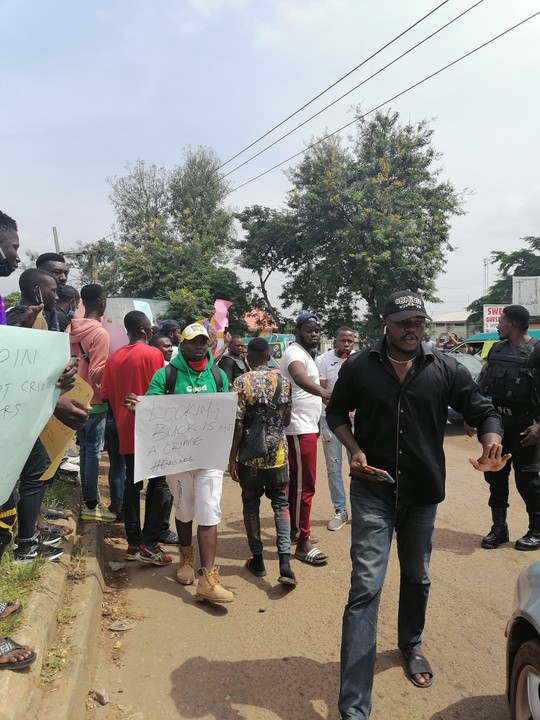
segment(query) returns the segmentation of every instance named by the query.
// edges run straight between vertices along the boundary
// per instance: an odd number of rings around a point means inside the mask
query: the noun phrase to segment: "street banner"
[[[40,479],[44,481],[52,478],[56,472],[64,456],[66,451],[73,441],[75,434],[75,430],[64,424],[53,415],[48,421],[40,435],[40,439],[50,459],[51,463],[49,467],[45,472]],[[62,396],[77,400],[84,404],[88,405],[93,395],[93,391],[90,385],[77,375],[75,379],[75,386]]]
[[[499,305],[483,304],[483,332],[496,332],[503,308],[507,305]]]
[[[53,412],[60,392],[55,383],[69,361],[69,339],[66,334],[54,332],[38,332],[32,329],[6,326],[0,326],[0,504],[7,500],[17,481],[34,443]]]
[[[191,394],[141,397],[135,412],[135,454],[134,483],[148,478],[178,473],[196,469],[216,469],[223,470],[227,467],[235,423],[237,400],[237,393],[206,393],[197,395]]]

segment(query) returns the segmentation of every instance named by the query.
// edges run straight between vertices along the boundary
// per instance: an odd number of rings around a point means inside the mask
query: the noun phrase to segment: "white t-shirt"
[[[291,421],[285,430],[287,435],[297,435],[313,433],[318,433],[319,429],[318,425],[322,409],[322,399],[303,390],[294,382],[288,370],[289,365],[293,362],[297,361],[302,363],[310,380],[319,385],[319,374],[315,362],[308,352],[297,343],[293,343],[285,351],[281,360],[280,373],[291,382],[292,390],[292,404]]]
[[[317,357],[315,361],[318,371],[320,380],[325,380],[327,389],[331,393],[337,380],[340,369],[347,358],[338,358],[335,353],[335,349],[332,349]],[[325,413],[325,408],[323,408],[323,413]]]

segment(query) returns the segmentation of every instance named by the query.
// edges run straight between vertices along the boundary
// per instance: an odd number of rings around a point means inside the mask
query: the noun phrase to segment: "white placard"
[[[228,463],[234,428],[237,405],[237,393],[205,393],[195,395],[191,394],[142,397],[137,405],[135,419],[135,456],[134,481],[138,482],[147,478],[203,468],[225,470]]]
[[[536,276],[529,277],[513,276],[512,295],[512,303],[522,305],[529,311],[530,315],[536,317],[540,315],[540,277]]]

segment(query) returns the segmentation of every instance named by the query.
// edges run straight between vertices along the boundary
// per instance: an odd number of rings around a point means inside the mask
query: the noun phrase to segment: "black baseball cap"
[[[427,319],[431,319],[425,309],[423,298],[417,293],[409,291],[398,291],[389,296],[384,306],[383,313],[383,318],[398,322],[398,321],[405,320],[415,317],[422,317]]]

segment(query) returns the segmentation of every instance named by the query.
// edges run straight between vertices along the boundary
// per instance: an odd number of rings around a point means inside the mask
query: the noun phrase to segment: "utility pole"
[[[483,271],[483,295],[487,294],[489,287],[489,266],[490,262],[489,258],[484,258],[483,263],[484,268]]]
[[[52,228],[54,242],[56,253],[60,254],[60,248],[58,236],[57,229],[54,225]]]

